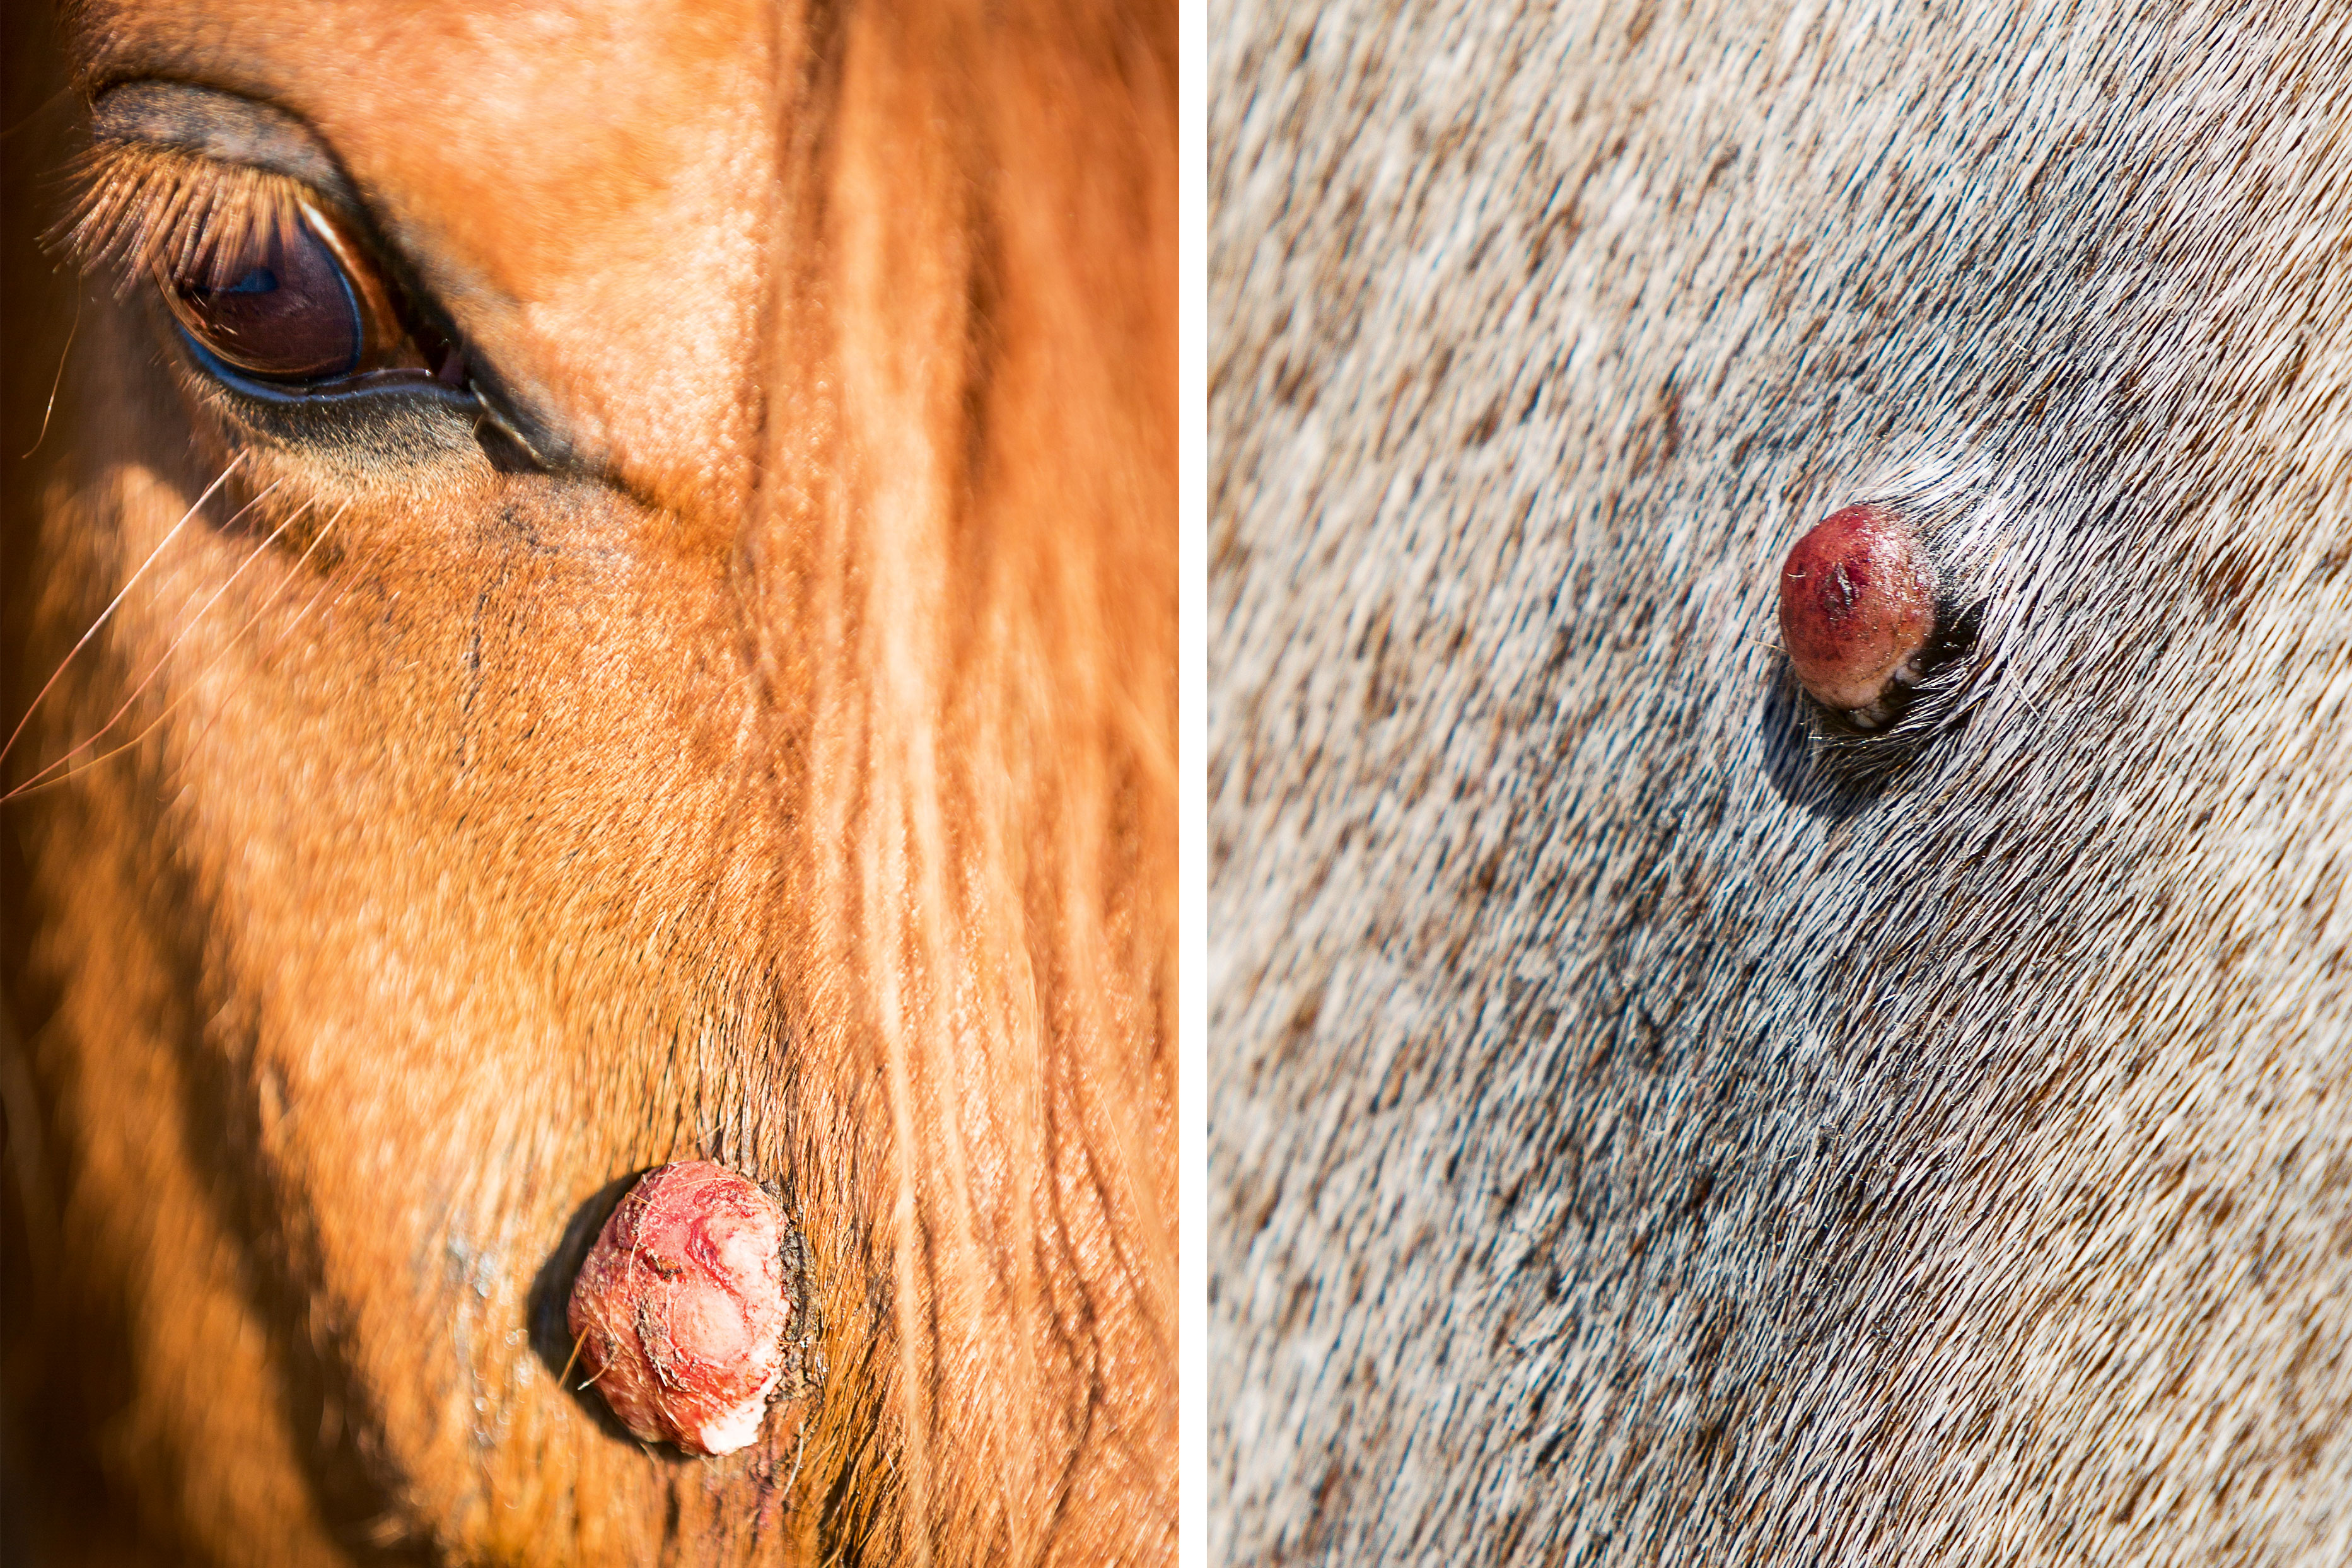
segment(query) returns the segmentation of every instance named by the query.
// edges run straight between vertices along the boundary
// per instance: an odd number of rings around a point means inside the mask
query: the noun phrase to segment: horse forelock
[[[929,1283],[891,1301],[902,1453],[886,1457],[916,1510],[1024,1561],[1051,1543],[1078,1559],[1166,1550],[1165,1521],[1139,1513],[1053,1541],[1074,1491],[1108,1476],[1171,1500],[1169,1384],[1159,1375],[1172,1347],[1173,1173],[1166,1154],[1172,1068],[1172,320],[1097,309],[1094,298],[1169,299],[1171,98],[1159,41],[1127,18],[1040,12],[990,29],[970,10],[846,16],[831,128],[809,205],[833,266],[782,302],[782,344],[829,333],[837,383],[809,394],[786,363],[771,370],[767,482],[760,515],[761,665],[807,725],[793,772],[806,841],[779,909],[828,911],[805,925],[812,967],[862,977],[835,1025],[857,1041],[838,1054],[871,1078],[855,1131],[864,1147],[928,1154],[879,1159],[866,1214],[879,1272]],[[829,496],[799,493],[791,454],[814,428],[835,433]],[[845,654],[814,664],[794,644],[817,625]]]

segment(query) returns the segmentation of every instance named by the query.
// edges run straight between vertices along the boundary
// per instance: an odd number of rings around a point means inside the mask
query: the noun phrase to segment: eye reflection
[[[168,278],[164,296],[180,325],[206,350],[235,370],[269,381],[303,382],[339,379],[358,371],[367,334],[360,300],[344,269],[310,225],[307,212],[302,222],[255,233],[236,248],[237,254],[214,256],[198,276]],[[211,287],[203,278],[226,277],[235,279],[222,287]]]
[[[309,388],[359,377],[431,379],[437,367],[445,385],[464,385],[462,361],[454,345],[408,320],[395,306],[392,288],[360,248],[320,210],[303,201],[276,222],[254,222],[193,254],[186,252],[157,267],[157,277],[171,313],[194,343],[229,371],[275,384]]]

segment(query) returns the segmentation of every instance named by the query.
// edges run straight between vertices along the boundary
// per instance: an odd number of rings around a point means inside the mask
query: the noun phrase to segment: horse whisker
[[[191,683],[190,689],[175,698],[137,733],[121,745],[87,759],[80,765],[55,778],[45,778],[53,769],[68,761],[73,754],[68,754],[5,794],[0,796],[0,802],[9,801],[67,782],[86,771],[129,751],[135,749],[194,695],[194,684]],[[249,617],[232,638],[202,666],[198,674],[209,673],[260,620],[285,593],[285,585],[281,585],[276,593]],[[295,563],[297,570],[322,542],[347,510],[347,507],[338,510]],[[322,585],[288,623],[288,631],[326,593],[327,586]],[[119,709],[114,718],[90,737],[93,741],[122,716]],[[192,744],[201,739],[210,727],[209,724],[190,737]],[[293,573],[289,573],[288,583],[294,580]],[[281,643],[285,632],[281,632],[278,639]],[[272,643],[273,649],[279,643]]]
[[[5,763],[32,716],[66,669],[121,604],[132,588],[197,512],[235,472],[246,455],[240,452],[176,522],[60,662],[14,728],[6,743],[0,745],[0,765]]]
[[[27,779],[25,783],[34,783],[92,745],[118,723],[161,673],[172,656],[226,591],[290,524],[302,514],[299,507],[269,536],[264,539],[214,592],[205,605],[172,642],[106,722],[79,743]],[[232,524],[278,487],[275,482],[229,518]]]
[[[46,439],[65,369],[78,332],[85,294],[78,288],[75,297],[75,311],[44,411],[43,419],[35,444],[20,455],[20,460],[29,458],[37,453]]]

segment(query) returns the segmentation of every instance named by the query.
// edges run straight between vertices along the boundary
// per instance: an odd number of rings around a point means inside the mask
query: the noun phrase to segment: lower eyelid
[[[396,475],[410,483],[419,468],[448,463],[472,466],[484,459],[484,412],[473,392],[454,390],[416,372],[367,372],[314,388],[287,388],[247,378],[215,359],[183,333],[179,335],[191,373],[216,417],[226,420],[243,440],[257,441],[350,483],[374,484]]]
[[[339,402],[354,405],[394,396],[417,396],[476,416],[479,402],[470,389],[453,388],[425,372],[413,369],[363,371],[314,383],[275,383],[246,374],[219,358],[182,329],[181,338],[199,369],[244,398],[283,404]]]

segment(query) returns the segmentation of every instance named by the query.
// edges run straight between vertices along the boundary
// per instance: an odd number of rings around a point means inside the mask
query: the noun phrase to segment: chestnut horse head
[[[110,1],[16,20],[11,193],[71,153],[70,180],[12,201],[5,542],[15,737],[7,753],[8,1486],[32,1544],[224,1561],[1102,1562],[1165,1559],[1173,1544],[1174,51],[1172,7],[676,4],[421,8],[372,0]],[[571,1275],[630,1180],[669,1160],[716,1161],[774,1198],[790,1309],[782,1386],[748,1448],[711,1458],[633,1439],[568,1363]]]

